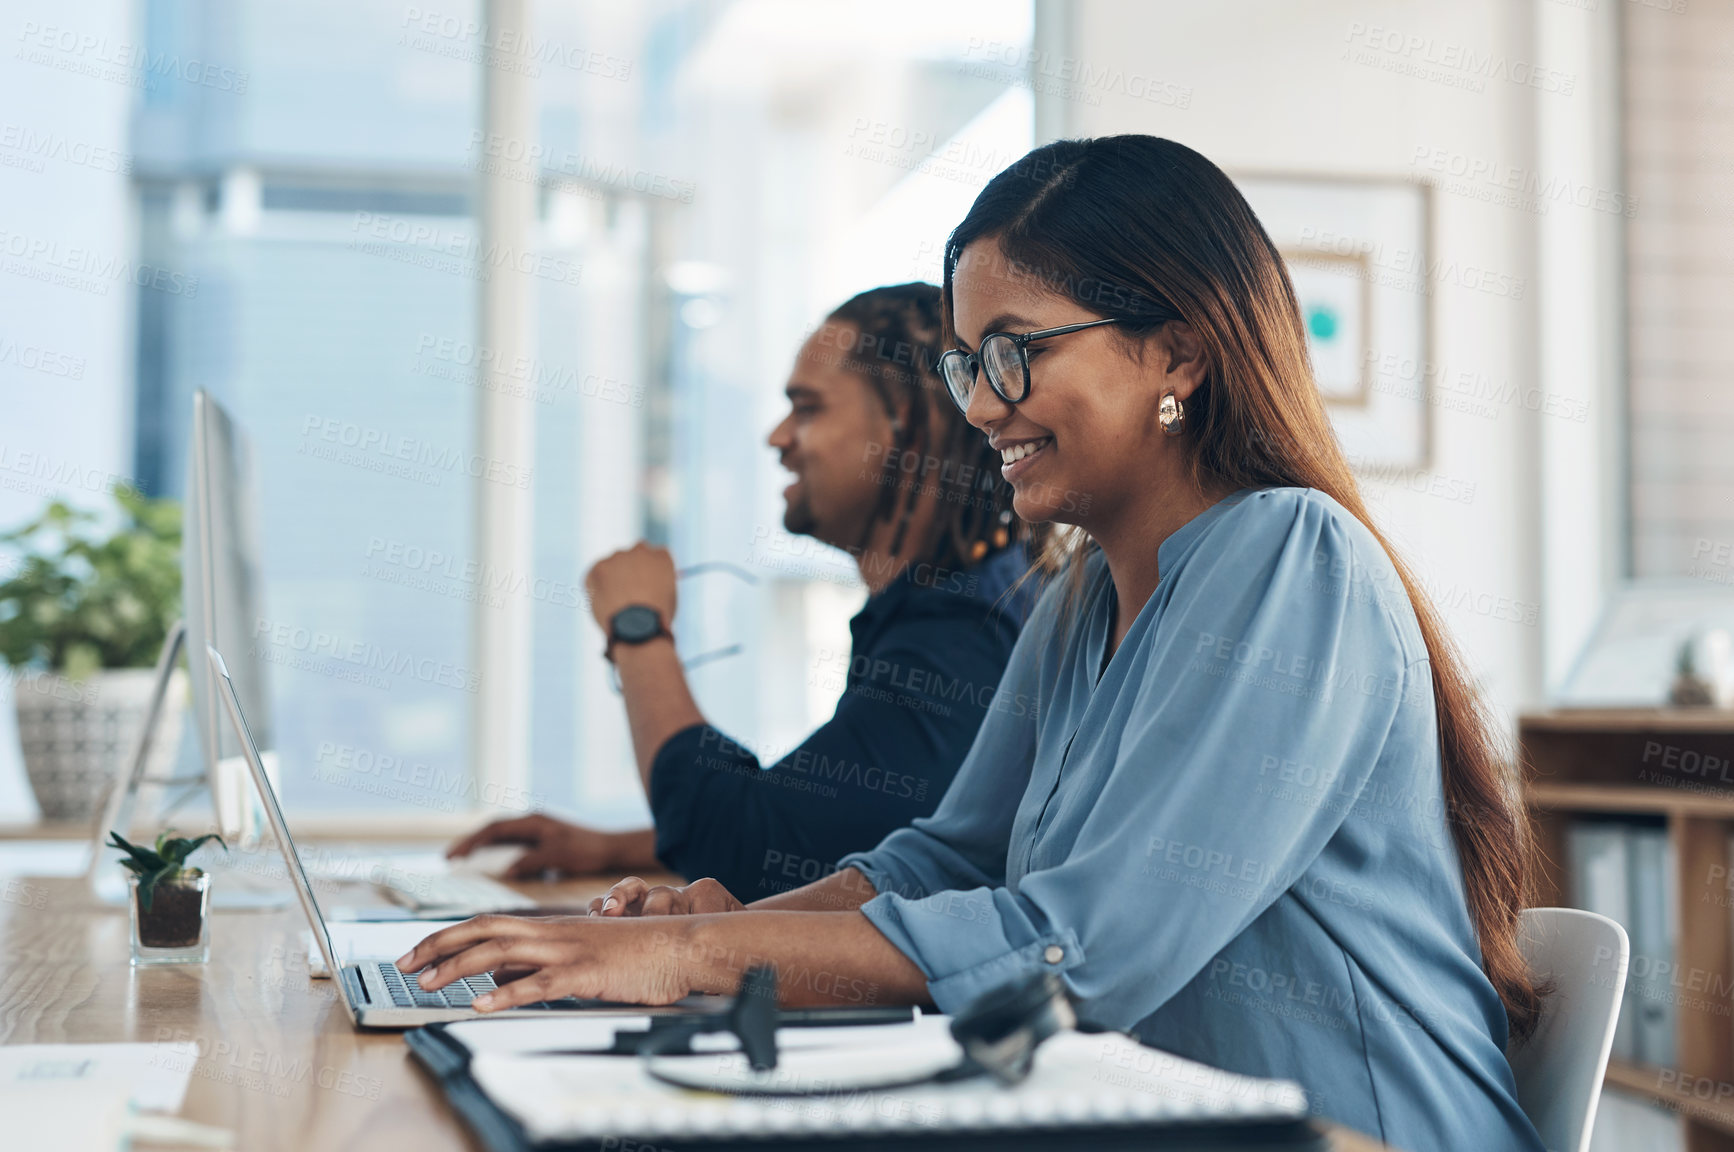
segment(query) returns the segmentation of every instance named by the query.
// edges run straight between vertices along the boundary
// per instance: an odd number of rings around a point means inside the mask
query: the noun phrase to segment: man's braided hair
[[[1000,475],[1001,460],[981,432],[968,424],[949,396],[937,365],[943,346],[941,288],[931,284],[915,282],[863,291],[834,310],[827,321],[854,328],[839,365],[863,378],[878,395],[894,425],[891,444],[868,448],[862,464],[877,465],[881,490],[873,523],[897,523],[892,549],[899,549],[911,514],[924,493],[936,497],[937,510],[927,539],[917,543],[916,556],[937,568],[962,568],[1018,540],[1025,543],[1031,557],[1044,553],[1048,526],[1024,524],[1012,511],[1013,488]]]

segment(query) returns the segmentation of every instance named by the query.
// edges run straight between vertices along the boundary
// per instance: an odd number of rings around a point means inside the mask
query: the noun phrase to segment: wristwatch
[[[610,619],[608,641],[604,651],[605,658],[612,664],[616,644],[640,645],[663,636],[672,637],[657,610],[647,605],[633,604],[618,610]]]

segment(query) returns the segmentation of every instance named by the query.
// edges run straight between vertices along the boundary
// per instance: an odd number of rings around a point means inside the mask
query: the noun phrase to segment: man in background
[[[791,410],[768,438],[795,479],[785,490],[785,528],[849,551],[870,597],[851,623],[852,647],[833,717],[768,768],[745,746],[709,726],[692,695],[670,634],[677,607],[675,567],[668,552],[642,543],[597,562],[585,582],[624,696],[637,763],[651,806],[654,828],[601,832],[539,814],[494,822],[453,845],[447,854],[459,857],[484,844],[518,843],[530,846],[510,874],[640,872],[664,866],[688,878],[713,877],[746,900],[798,886],[826,873],[848,852],[872,848],[886,834],[935,809],[989,709],[1034,705],[997,696],[1000,675],[1035,596],[1034,583],[1020,583],[1043,543],[1011,514],[1011,487],[1000,477],[1000,458],[952,405],[936,372],[941,345],[940,290],[920,283],[870,289],[842,305],[804,342],[785,390]]]

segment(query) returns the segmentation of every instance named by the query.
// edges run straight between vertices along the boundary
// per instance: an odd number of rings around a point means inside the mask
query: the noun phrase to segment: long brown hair
[[[880,495],[868,533],[880,522],[908,523],[922,495],[936,500],[936,514],[913,553],[938,569],[959,569],[1019,540],[1035,554],[1043,552],[1050,527],[1023,522],[1012,511],[1013,490],[1000,474],[1001,456],[965,420],[949,397],[938,371],[938,358],[944,346],[940,287],[922,281],[867,289],[837,307],[826,319],[853,329],[840,365],[866,381],[895,423],[892,441],[879,456]],[[891,544],[893,553],[904,543],[900,537]]]
[[[1444,796],[1485,971],[1504,1004],[1512,1037],[1528,1037],[1539,1017],[1541,996],[1517,947],[1518,917],[1531,883],[1531,830],[1502,741],[1459,653],[1414,575],[1373,523],[1330,425],[1312,374],[1301,315],[1289,276],[1275,247],[1233,182],[1205,157],[1173,141],[1141,135],[1055,142],[1037,149],[991,180],[946,244],[944,292],[946,334],[952,338],[952,284],[965,248],[982,239],[978,253],[1042,288],[1069,297],[1097,315],[1123,319],[1116,329],[1133,342],[1171,320],[1184,320],[1206,348],[1206,379],[1187,401],[1182,449],[1198,488],[1306,487],[1327,494],[1368,528],[1384,547],[1406,590],[1430,656]],[[1070,532],[1067,547],[1075,552],[1092,544]]]

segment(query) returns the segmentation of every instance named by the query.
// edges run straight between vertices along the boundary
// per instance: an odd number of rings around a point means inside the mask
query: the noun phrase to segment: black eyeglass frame
[[[1109,318],[1095,321],[1059,326],[1023,333],[992,332],[984,335],[975,354],[954,348],[943,353],[939,359],[940,374],[955,405],[962,411],[966,411],[973,394],[977,377],[984,376],[995,394],[1008,404],[1016,405],[1028,397],[1031,385],[1027,345],[1032,342],[1102,326],[1127,322],[1124,318]],[[983,357],[989,342],[997,339],[1008,341],[1016,348],[1022,377],[1019,395],[1012,396],[993,372],[985,369]],[[967,372],[969,395],[960,397],[951,375],[950,364],[958,364]]]

